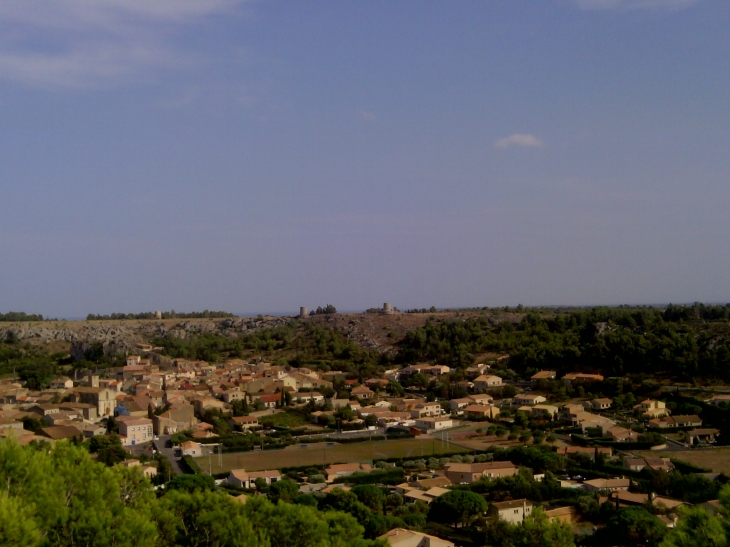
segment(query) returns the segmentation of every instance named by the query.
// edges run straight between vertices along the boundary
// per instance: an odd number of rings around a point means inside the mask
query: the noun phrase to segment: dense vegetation
[[[650,308],[637,309],[597,308],[578,310],[565,314],[538,314],[529,312],[517,325],[507,320],[496,323],[492,316],[484,315],[459,321],[431,321],[425,327],[408,332],[400,347],[398,361],[406,363],[428,359],[458,367],[470,365],[475,354],[492,351],[511,355],[509,367],[520,373],[541,369],[555,370],[561,373],[577,370],[585,371],[596,370],[607,376],[623,376],[633,372],[688,381],[701,378],[730,381],[730,306],[707,306],[698,304],[694,306],[670,306],[665,310]]]
[[[4,485],[0,497],[0,546],[127,546],[132,547],[171,546],[321,547],[372,546],[381,544],[363,539],[364,527],[352,516],[333,507],[325,511],[307,505],[286,503],[284,494],[277,505],[260,497],[252,497],[244,505],[225,492],[215,491],[209,477],[186,476],[173,479],[164,495],[156,496],[150,483],[137,468],[108,467],[94,460],[84,448],[61,441],[51,448],[47,445],[22,447],[3,439],[0,443],[0,481]]]
[[[161,319],[188,319],[225,318],[238,317],[234,314],[223,311],[213,311],[205,310],[201,312],[195,312],[183,313],[172,311],[161,312]],[[87,314],[87,320],[122,320],[145,319],[156,319],[156,312],[143,312],[141,313],[132,313],[128,314],[122,313],[113,313],[109,315],[91,314]]]
[[[0,322],[10,322],[33,321],[43,321],[44,317],[39,314],[27,314],[24,312],[13,312],[11,311],[6,313],[0,313]]]

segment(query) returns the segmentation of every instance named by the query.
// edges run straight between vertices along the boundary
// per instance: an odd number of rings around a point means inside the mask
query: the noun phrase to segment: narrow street
[[[180,464],[180,458],[175,456],[175,451],[171,444],[167,446],[171,438],[170,434],[163,436],[159,436],[157,440],[153,441],[156,450],[169,461],[176,476],[185,474]]]

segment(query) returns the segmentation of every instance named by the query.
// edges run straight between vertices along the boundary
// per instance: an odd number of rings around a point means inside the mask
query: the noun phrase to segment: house
[[[194,406],[187,404],[177,404],[162,414],[153,416],[153,423],[154,433],[158,435],[167,434],[172,434],[189,429],[192,429],[198,422],[194,412]]]
[[[563,522],[571,525],[577,518],[576,508],[573,506],[564,506],[545,510],[545,514],[549,522]]]
[[[139,417],[121,417],[117,419],[119,426],[119,434],[123,445],[135,445],[153,440],[153,423],[151,419]]]
[[[666,404],[661,401],[647,399],[643,401],[639,404],[634,406],[634,410],[639,414],[651,418],[657,418],[671,414],[670,410],[666,408]]]
[[[476,393],[467,396],[467,398],[477,404],[482,405],[488,405],[493,403],[493,398],[491,395],[484,393]]]
[[[533,504],[528,499],[517,499],[508,501],[492,503],[489,508],[488,515],[494,518],[505,521],[512,524],[519,524],[532,513]]]
[[[225,481],[229,484],[248,489],[255,488],[257,479],[262,479],[269,485],[282,479],[281,474],[276,470],[267,470],[249,473],[244,469],[238,469],[234,470],[231,470]]]
[[[609,409],[612,405],[612,400],[608,398],[598,398],[600,399],[595,399],[590,402],[590,409],[597,411],[605,410]]]
[[[531,415],[539,419],[543,419],[552,420],[556,418],[558,414],[558,407],[552,405],[540,404],[531,407]]]
[[[565,383],[571,384],[573,382],[585,382],[604,381],[604,376],[597,374],[575,373],[569,373],[564,375],[562,379]]]
[[[454,547],[454,543],[444,540],[440,538],[412,530],[408,530],[400,528],[396,528],[377,538],[387,543],[391,547]]]
[[[542,380],[554,380],[556,377],[556,371],[546,370],[541,370],[531,376],[531,382],[536,382]]]
[[[52,440],[59,440],[75,438],[83,439],[83,434],[79,429],[74,426],[68,425],[56,425],[41,429],[40,435]]]
[[[148,416],[148,407],[140,405],[138,401],[130,398],[120,401],[115,408],[114,412],[116,416],[121,416],[144,417]]]
[[[464,408],[463,413],[467,418],[476,419],[494,419],[500,414],[500,409],[492,405],[482,405],[472,404]]]
[[[662,470],[668,472],[674,469],[674,466],[669,458],[628,458],[624,460],[624,467],[633,471],[640,471],[646,467],[655,470]]]
[[[415,405],[410,411],[411,417],[416,418],[426,417],[431,416],[441,416],[442,410],[440,404],[436,402],[429,403],[423,403]]]
[[[718,394],[705,401],[709,404],[718,407],[723,403],[730,404],[730,394]]]
[[[541,403],[545,403],[547,400],[544,396],[535,394],[519,394],[514,397],[513,402],[514,404],[519,406],[526,405],[533,405]]]
[[[229,418],[229,425],[235,429],[237,425],[244,430],[260,426],[259,422],[258,417],[254,416],[237,416]]]
[[[325,470],[325,474],[327,482],[331,482],[338,478],[350,475],[356,473],[367,473],[372,471],[372,466],[368,464],[352,463],[346,464],[335,464],[328,466]]]
[[[73,388],[73,380],[65,376],[60,376],[51,381],[50,386],[51,389],[69,389]]]
[[[448,492],[448,489],[440,487],[434,487],[425,491],[418,489],[410,489],[403,494],[404,498],[410,501],[422,501],[427,504],[429,504],[435,499]]]
[[[570,423],[572,425],[576,425],[580,423],[580,417],[583,415],[588,414],[585,410],[583,406],[579,404],[569,404],[571,403],[561,406],[559,412],[559,418],[563,421]]]
[[[365,386],[359,386],[351,389],[351,394],[356,397],[362,399],[369,399],[373,398],[374,394],[372,390]]]
[[[717,429],[708,428],[704,429],[693,429],[685,433],[685,442],[689,445],[713,443],[715,442],[716,438],[721,432]]]
[[[180,446],[180,451],[183,456],[187,456],[198,457],[202,455],[202,447],[197,443],[193,441],[184,441]]]
[[[617,442],[626,442],[637,441],[639,434],[635,432],[619,426],[614,426],[609,429],[605,432],[605,436]]]
[[[474,379],[474,387],[475,391],[485,391],[489,389],[500,387],[504,385],[501,377],[493,375],[482,375]]]
[[[481,375],[485,373],[485,371],[489,369],[489,365],[483,364],[477,364],[479,365],[472,366],[465,369],[465,374],[467,378],[472,379],[476,378]]]
[[[700,417],[696,415],[677,415],[673,416],[666,416],[649,420],[649,426],[663,429],[672,428],[700,427],[702,425],[702,421]]]
[[[464,463],[447,463],[444,469],[444,475],[450,480],[452,484],[469,484],[478,481],[483,477],[494,478],[513,476],[517,473],[519,467],[509,462],[502,462]]]
[[[585,481],[583,484],[583,489],[589,492],[599,492],[606,491],[613,492],[621,490],[628,490],[630,484],[630,480],[626,478],[622,478],[618,479],[596,479]]]
[[[474,402],[469,398],[460,398],[458,399],[453,399],[449,401],[450,408],[453,413],[458,413],[468,406]]]
[[[415,420],[415,426],[419,429],[426,431],[434,430],[439,430],[448,428],[453,427],[453,419],[446,417],[427,417],[423,418],[419,418]]]

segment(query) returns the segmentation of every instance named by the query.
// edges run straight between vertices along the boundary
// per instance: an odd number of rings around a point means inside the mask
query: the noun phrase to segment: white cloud
[[[498,139],[494,144],[495,148],[504,149],[512,146],[529,147],[544,147],[545,145],[542,140],[530,134],[518,134],[516,133],[504,138]]]
[[[624,10],[647,9],[678,9],[688,7],[700,1],[701,0],[573,0],[578,7],[585,10]]]
[[[0,5],[0,77],[36,86],[69,87],[92,87],[126,78],[154,74],[153,69],[175,68],[190,62],[191,57],[172,45],[175,32],[187,25],[199,23],[209,17],[230,12],[246,0],[1,0]]]
[[[357,114],[357,118],[361,121],[372,123],[374,123],[378,121],[378,119],[376,115],[370,112],[364,111],[359,111]]]

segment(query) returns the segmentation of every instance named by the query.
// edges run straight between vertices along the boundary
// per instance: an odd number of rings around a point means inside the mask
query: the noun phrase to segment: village
[[[139,355],[127,355],[125,366],[55,378],[45,391],[31,391],[18,382],[6,381],[0,386],[0,436],[11,436],[21,444],[111,437],[128,452],[121,465],[137,467],[160,488],[175,475],[195,474],[211,475],[219,486],[231,489],[241,497],[265,493],[274,483],[285,480],[297,482],[301,493],[324,496],[336,489],[349,490],[353,484],[377,483],[422,511],[454,487],[467,488],[487,480],[522,478],[534,483],[549,480],[559,485],[559,489],[592,496],[600,505],[608,501],[619,507],[653,505],[658,518],[671,529],[678,520],[677,509],[687,502],[651,492],[635,492],[636,479],[643,470],[669,474],[693,447],[713,447],[721,432],[696,414],[675,414],[667,403],[659,399],[633,400],[633,394],[618,398],[590,397],[554,402],[555,385],[590,387],[604,382],[603,375],[573,372],[556,379],[555,371],[538,371],[524,379],[507,381],[497,373],[509,357],[467,367],[452,388],[463,396],[438,399],[425,387],[456,372],[448,366],[424,363],[390,369],[377,378],[351,378],[339,372],[277,366],[259,358],[218,363],[177,359],[161,363],[149,345],[139,344]],[[576,530],[592,526],[590,517],[578,504],[554,505],[549,500],[515,497],[510,492],[491,498],[484,517],[519,523],[540,505],[549,519],[570,523]],[[393,546],[426,535],[415,530],[402,530],[385,537]],[[526,451],[536,448],[561,458],[558,464],[548,459],[526,462]],[[706,406],[726,408],[730,395],[716,394],[702,402]],[[699,467],[693,470],[711,479],[719,476]],[[429,535],[432,546],[453,544]],[[706,500],[701,503],[716,511],[717,500]]]

